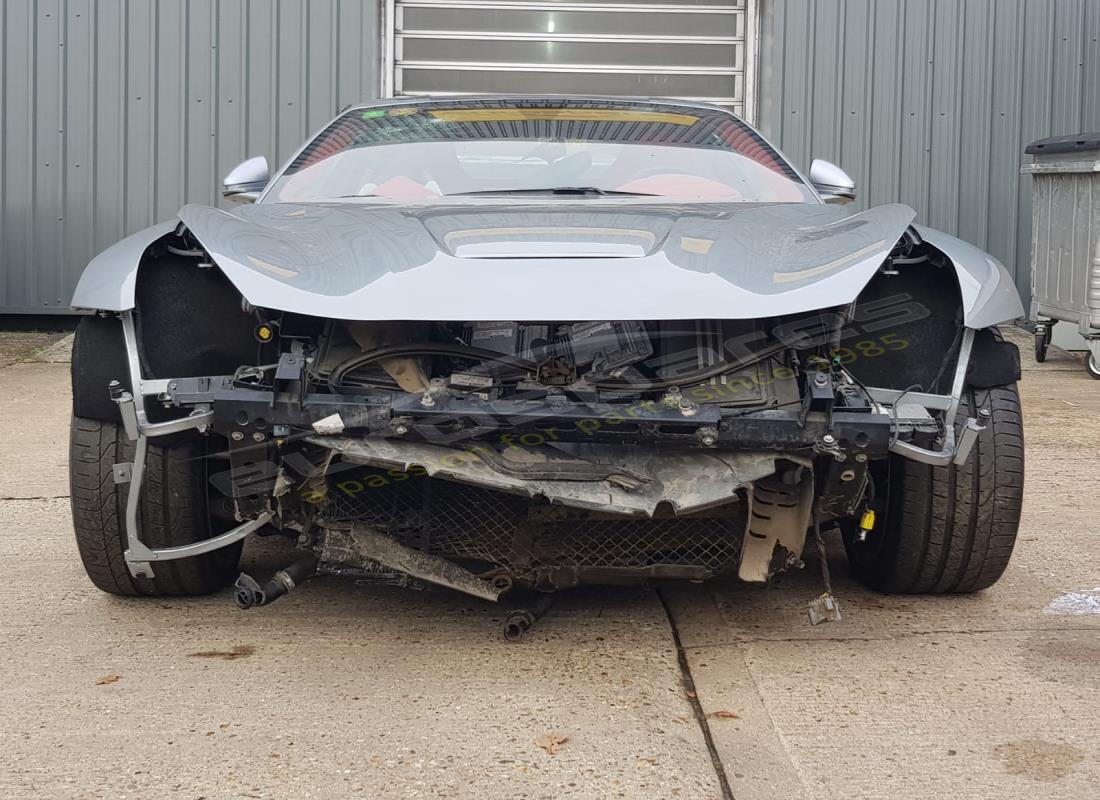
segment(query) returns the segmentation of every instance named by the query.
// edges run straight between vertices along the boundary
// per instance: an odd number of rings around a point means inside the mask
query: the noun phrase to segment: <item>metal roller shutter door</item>
[[[755,0],[696,0],[692,3],[649,0],[606,0],[588,3],[571,0],[387,0],[386,9],[384,93],[389,96],[495,93],[566,93],[685,98],[722,104],[751,119],[755,40]]]

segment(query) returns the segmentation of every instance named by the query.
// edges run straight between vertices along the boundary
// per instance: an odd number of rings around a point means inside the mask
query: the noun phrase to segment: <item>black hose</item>
[[[290,591],[314,574],[318,563],[318,558],[310,554],[279,571],[262,587],[248,575],[242,573],[235,585],[234,599],[239,608],[245,610],[254,607],[267,605]]]
[[[328,382],[331,389],[339,388],[344,377],[350,372],[360,367],[388,358],[408,356],[449,356],[499,364],[520,372],[534,372],[538,368],[534,362],[490,350],[465,346],[456,343],[436,342],[427,342],[398,345],[390,345],[369,350],[347,359],[336,366],[329,375]]]
[[[536,621],[546,614],[553,605],[556,599],[554,593],[539,593],[529,607],[513,610],[506,619],[502,632],[505,639],[514,642],[523,639]]]
[[[596,388],[607,389],[632,389],[640,391],[650,391],[690,385],[729,373],[758,363],[789,349],[787,344],[779,342],[740,361],[723,363],[699,372],[678,376],[672,379],[644,382],[625,381],[620,379],[593,380],[589,383]]]

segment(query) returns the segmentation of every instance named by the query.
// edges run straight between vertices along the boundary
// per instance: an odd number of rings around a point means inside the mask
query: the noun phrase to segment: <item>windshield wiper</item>
[[[350,194],[319,198],[316,200],[319,202],[325,202],[333,200],[350,199],[355,199],[359,198],[366,199],[379,199],[392,200],[394,199],[386,195],[369,193],[364,194]]]
[[[625,196],[657,196],[650,193],[604,189],[592,186],[563,186],[559,187],[509,189],[505,188],[481,190],[448,194],[443,196],[470,196],[500,194],[542,194],[565,195],[581,195],[594,194],[604,196],[612,195]]]

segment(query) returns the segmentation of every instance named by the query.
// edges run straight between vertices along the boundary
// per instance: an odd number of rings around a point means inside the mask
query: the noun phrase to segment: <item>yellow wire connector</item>
[[[859,537],[860,541],[864,541],[867,535],[874,527],[876,519],[875,512],[871,509],[866,509],[863,513],[860,519],[859,526]]]

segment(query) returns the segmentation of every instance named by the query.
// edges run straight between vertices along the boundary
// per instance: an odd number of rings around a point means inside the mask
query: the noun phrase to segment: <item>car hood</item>
[[[913,209],[893,203],[856,214],[842,207],[811,204],[706,204],[682,205],[595,200],[573,203],[432,205],[405,207],[360,203],[265,203],[228,210],[186,205],[178,216],[252,305],[312,315],[353,320],[633,319],[750,318],[803,312],[853,302],[915,217]]]

